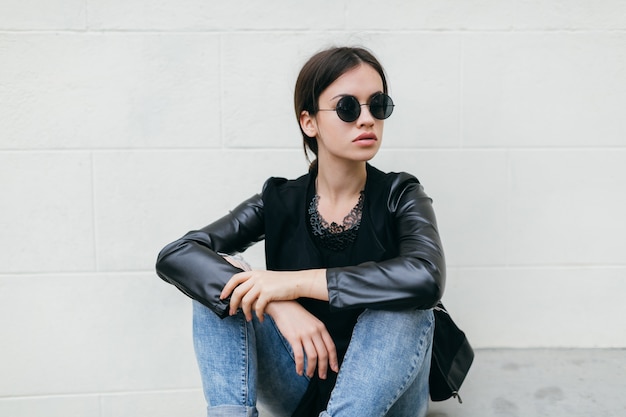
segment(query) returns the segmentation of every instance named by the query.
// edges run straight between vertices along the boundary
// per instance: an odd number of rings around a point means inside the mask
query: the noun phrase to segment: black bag
[[[430,395],[432,401],[443,401],[453,397],[457,398],[459,403],[463,403],[458,392],[469,370],[474,358],[474,352],[468,341],[464,332],[458,328],[441,302],[434,308],[435,325],[429,381]]]

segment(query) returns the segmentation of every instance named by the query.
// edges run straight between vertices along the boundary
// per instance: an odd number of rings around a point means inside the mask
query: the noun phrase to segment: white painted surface
[[[626,5],[619,1],[389,1],[324,1],[305,6],[285,0],[263,2],[106,0],[5,1],[0,2],[0,371],[0,416],[136,416],[203,415],[203,401],[191,346],[188,300],[154,275],[153,264],[159,248],[191,229],[203,226],[261,188],[268,175],[294,177],[307,170],[291,103],[297,70],[311,53],[331,44],[358,44],[372,48],[386,67],[397,109],[386,125],[385,144],[373,163],[383,169],[416,173],[433,198],[447,255],[449,274],[445,302],[477,348],[571,347],[576,348],[626,347],[623,295],[626,291],[626,116]],[[263,266],[262,244],[247,256],[255,266]]]

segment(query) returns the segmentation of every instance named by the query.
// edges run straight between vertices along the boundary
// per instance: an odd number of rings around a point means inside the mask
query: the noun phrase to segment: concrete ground
[[[626,349],[607,350],[603,349],[495,349],[491,350],[477,350],[473,366],[461,389],[462,405],[453,399],[442,402],[432,403],[427,417],[616,417],[626,417]],[[262,411],[262,417],[272,417]]]
[[[626,350],[577,349],[573,350],[550,349],[546,350],[477,350],[474,363],[461,390],[463,405],[452,400],[431,404],[428,417],[583,417],[626,417]]]

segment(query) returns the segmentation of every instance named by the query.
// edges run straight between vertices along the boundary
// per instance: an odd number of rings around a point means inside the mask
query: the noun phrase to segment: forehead
[[[372,93],[383,91],[383,83],[380,75],[372,66],[365,64],[360,65],[344,73],[326,88],[319,97],[326,98],[333,97],[337,95],[342,95],[349,94],[357,96],[362,95],[369,97]]]

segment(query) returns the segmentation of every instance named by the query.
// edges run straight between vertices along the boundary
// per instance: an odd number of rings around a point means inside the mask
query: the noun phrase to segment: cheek
[[[343,138],[350,132],[349,124],[343,122],[336,117],[337,120],[325,120],[321,123],[318,124],[318,135],[321,140],[331,141],[335,141],[343,137]]]

